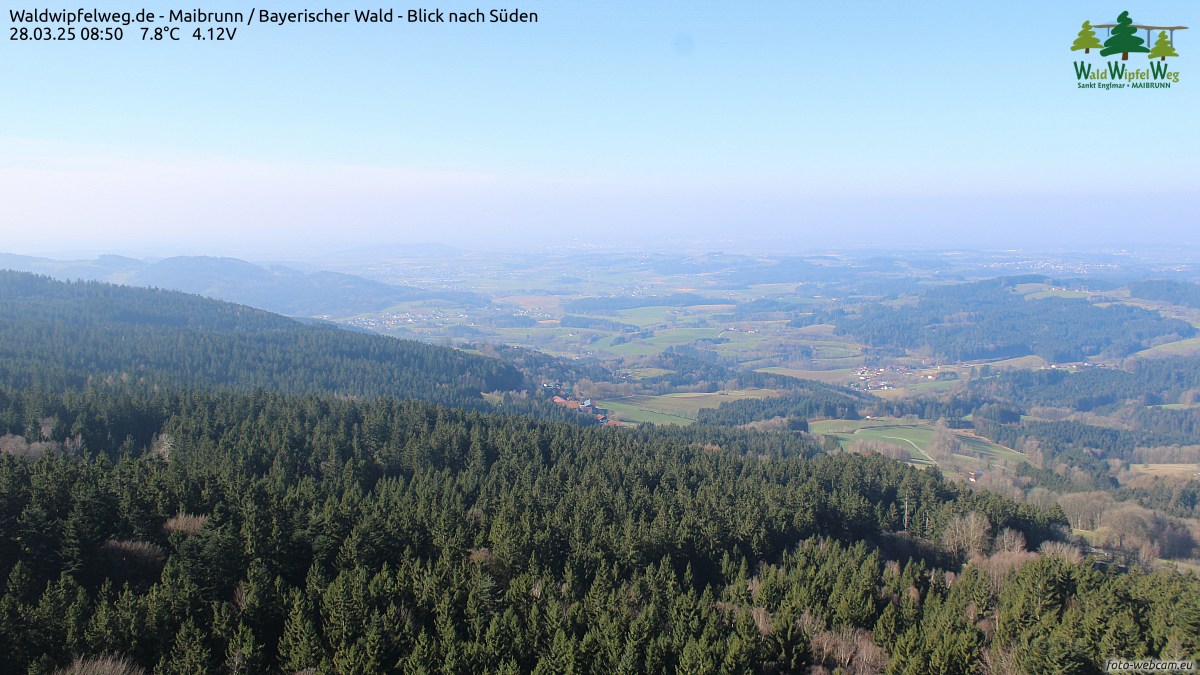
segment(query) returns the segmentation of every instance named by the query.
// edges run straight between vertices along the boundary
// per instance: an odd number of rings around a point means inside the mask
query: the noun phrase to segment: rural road
[[[917,445],[912,441],[908,439],[898,437],[878,436],[881,438],[892,440],[902,441],[910,445],[919,453],[936,466],[938,463]],[[856,429],[853,433],[854,436],[864,429]]]

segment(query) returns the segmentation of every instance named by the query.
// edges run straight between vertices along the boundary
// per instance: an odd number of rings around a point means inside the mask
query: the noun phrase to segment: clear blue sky
[[[518,3],[426,2],[443,9],[512,8],[538,12],[538,24],[244,27],[227,43],[144,44],[134,26],[121,44],[10,42],[9,8],[63,7],[19,0],[5,0],[0,51],[0,249],[19,252],[92,251],[271,255],[351,244],[437,241],[460,244],[708,240],[727,250],[750,238],[777,238],[796,248],[893,243],[944,246],[1133,245],[1181,240],[1195,245],[1200,204],[1200,8],[1192,1],[1009,3],[869,1],[712,2],[524,1]],[[1087,57],[1068,51],[1083,20],[1110,22],[1124,9],[1139,23],[1193,26],[1176,34],[1181,81],[1170,90],[1078,91],[1071,61]],[[165,8],[179,3],[98,1],[87,5],[107,9]],[[251,3],[197,2],[206,10],[248,11]],[[346,10],[380,4],[335,2],[307,6]],[[299,9],[302,3],[277,1],[274,11]],[[1147,68],[1146,56],[1134,54],[1130,66]]]

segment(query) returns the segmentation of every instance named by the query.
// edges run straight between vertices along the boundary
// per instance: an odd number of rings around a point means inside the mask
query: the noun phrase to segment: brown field
[[[1131,464],[1130,469],[1137,474],[1157,477],[1187,479],[1195,479],[1200,478],[1200,464]]]
[[[815,324],[805,327],[796,329],[797,332],[808,335],[819,336],[835,338],[835,326],[831,324]]]

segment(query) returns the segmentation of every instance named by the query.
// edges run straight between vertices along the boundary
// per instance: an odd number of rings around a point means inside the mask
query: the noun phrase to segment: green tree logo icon
[[[1149,59],[1159,58],[1160,60],[1165,61],[1167,57],[1178,57],[1178,54],[1173,47],[1166,31],[1161,31],[1158,36],[1156,41],[1148,56]]]
[[[1123,11],[1118,17],[1116,26],[1112,28],[1111,35],[1104,43],[1104,49],[1100,52],[1100,56],[1107,56],[1118,53],[1122,53],[1122,60],[1128,60],[1129,53],[1147,53],[1151,51],[1144,46],[1144,40],[1136,35],[1137,31],[1133,26],[1133,22],[1130,18],[1128,11]]]
[[[1092,48],[1100,49],[1104,46],[1097,37],[1095,32],[1092,27],[1090,21],[1083,21],[1082,28],[1072,46],[1070,51],[1084,50],[1085,54],[1089,54]]]

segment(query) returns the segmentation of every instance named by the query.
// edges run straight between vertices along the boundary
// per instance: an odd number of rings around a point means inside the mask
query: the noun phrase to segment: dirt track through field
[[[934,460],[914,442],[908,439],[897,437],[879,436],[879,438],[894,440],[903,441],[909,444],[919,453],[936,466],[937,462]],[[852,435],[857,435],[860,431],[864,431],[866,429],[873,429],[870,427],[857,429],[855,430]],[[877,429],[880,427],[875,427],[873,428]]]

